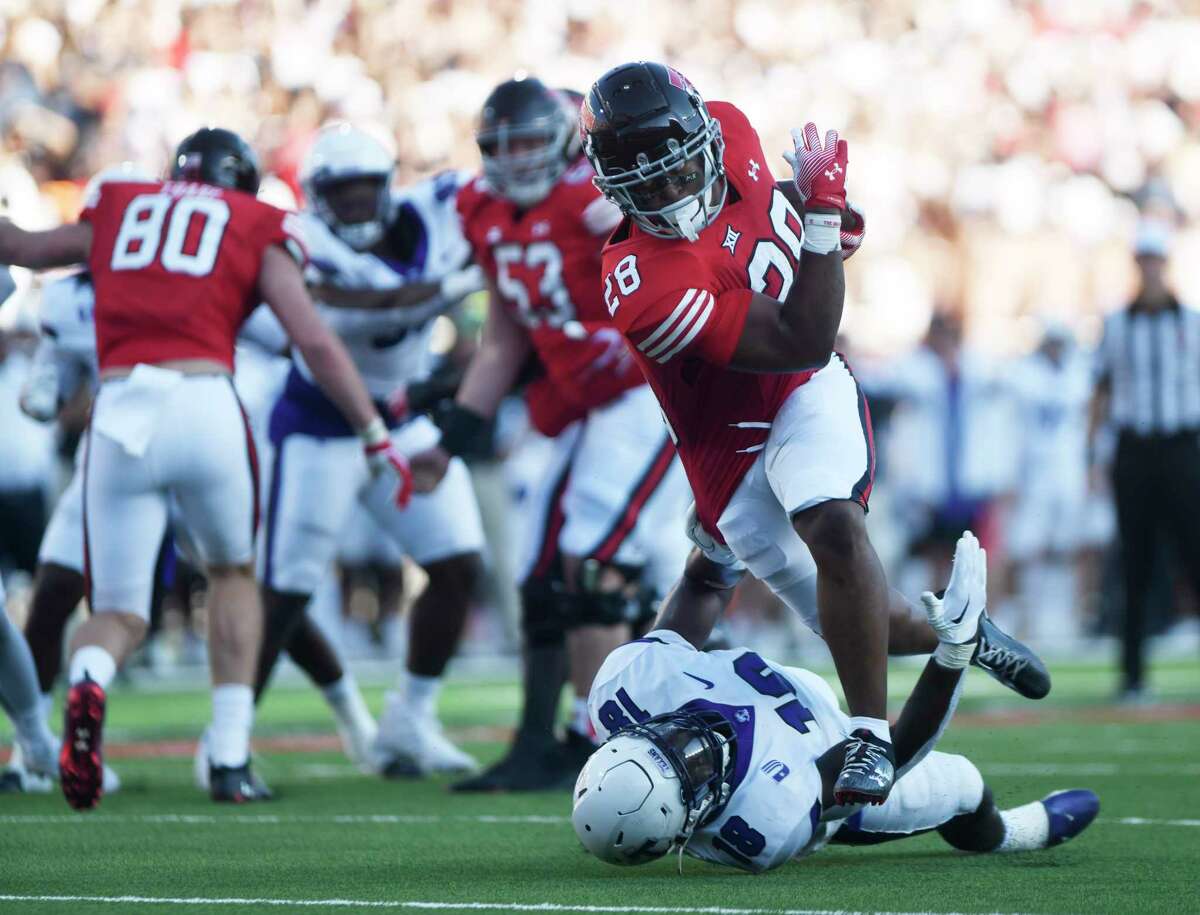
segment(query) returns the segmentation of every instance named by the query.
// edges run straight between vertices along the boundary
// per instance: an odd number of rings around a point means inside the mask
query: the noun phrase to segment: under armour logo
[[[486,241],[490,244],[494,244],[500,241],[503,232],[499,226],[491,226],[486,233]]]
[[[535,236],[545,236],[550,233],[551,227],[549,220],[540,220],[532,226],[532,234]]]
[[[751,159],[749,162],[748,174],[751,179],[757,182],[758,180],[758,173],[761,167],[756,160]]]
[[[827,169],[824,173],[827,179],[832,181],[836,175],[843,171],[839,163],[834,163],[832,169]]]
[[[731,225],[727,225],[726,235],[721,247],[729,250],[731,256],[736,256],[736,245],[740,238],[741,233],[734,231]]]

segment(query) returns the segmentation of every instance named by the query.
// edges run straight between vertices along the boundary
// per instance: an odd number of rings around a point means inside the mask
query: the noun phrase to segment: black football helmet
[[[579,115],[584,150],[596,170],[595,185],[642,229],[657,237],[682,237],[692,242],[719,214],[727,194],[723,160],[724,144],[720,123],[712,117],[696,88],[675,69],[655,62],[633,62],[613,68],[598,79],[589,92]]]
[[[176,148],[170,172],[172,179],[198,182],[256,194],[261,180],[258,158],[249,144],[234,132],[221,128],[202,128],[184,139]]]
[[[530,207],[544,199],[579,151],[577,136],[577,117],[567,96],[532,77],[518,77],[499,84],[485,100],[476,137],[481,152],[484,175],[494,190],[520,207]]]

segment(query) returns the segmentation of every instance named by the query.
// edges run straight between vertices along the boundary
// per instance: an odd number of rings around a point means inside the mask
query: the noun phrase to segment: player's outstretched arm
[[[921,596],[929,623],[938,635],[938,645],[913,689],[892,732],[898,778],[914,766],[931,751],[950,721],[960,694],[966,668],[975,650],[982,616],[986,605],[986,553],[969,530],[958,540],[951,577],[944,602],[928,591]],[[844,761],[845,747],[840,743],[825,753],[817,762],[823,782],[823,806],[834,805],[833,788]],[[963,609],[952,619],[945,611],[946,605]]]
[[[708,640],[714,627],[728,606],[736,586],[744,576],[746,570],[719,564],[710,559],[696,546],[688,557],[683,574],[664,601],[653,628],[669,630],[677,633],[699,650]]]
[[[468,264],[448,274],[439,281],[404,283],[394,288],[382,289],[371,287],[353,288],[320,282],[310,283],[310,292],[322,303],[336,308],[416,310],[435,313],[448,309],[467,296],[486,288],[482,270],[474,265]]]
[[[92,227],[87,223],[75,223],[58,227],[50,230],[33,232],[24,230],[7,220],[0,218],[0,263],[16,265],[34,269],[41,269],[78,264],[87,260],[92,238]]]

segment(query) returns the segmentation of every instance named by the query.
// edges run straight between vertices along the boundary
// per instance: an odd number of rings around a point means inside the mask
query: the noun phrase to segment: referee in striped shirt
[[[1098,428],[1107,421],[1117,434],[1116,456],[1112,471],[1125,590],[1125,612],[1122,628],[1123,699],[1137,701],[1144,693],[1144,643],[1147,603],[1157,546],[1165,535],[1178,551],[1182,566],[1200,595],[1200,311],[1182,306],[1166,283],[1166,265],[1170,236],[1167,227],[1146,223],[1139,231],[1134,252],[1141,279],[1138,294],[1131,304],[1107,317],[1097,359],[1096,385],[1091,407],[1089,439],[1093,454]]]

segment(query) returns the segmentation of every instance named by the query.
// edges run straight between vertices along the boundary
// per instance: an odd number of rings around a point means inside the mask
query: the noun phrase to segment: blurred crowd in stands
[[[472,124],[490,87],[521,69],[581,91],[607,67],[632,58],[668,60],[708,97],[732,100],[748,113],[770,155],[790,148],[788,130],[807,121],[839,129],[850,142],[850,195],[867,213],[868,239],[849,267],[845,345],[870,395],[883,448],[872,523],[897,583],[910,594],[923,588],[965,523],[977,527],[992,552],[997,613],[1024,614],[1018,630],[1042,639],[1104,631],[1110,616],[1112,519],[1103,479],[1086,439],[1091,350],[1104,314],[1130,299],[1136,279],[1132,248],[1137,225],[1148,219],[1170,226],[1172,282],[1183,302],[1200,303],[1200,234],[1200,12],[1192,2],[949,0],[664,0],[631,6],[589,0],[252,0],[6,0],[0,26],[0,209],[28,227],[73,219],[87,177],[124,159],[159,172],[170,147],[199,124],[221,124],[255,139],[277,202],[297,201],[296,169],[315,130],[332,117],[373,126],[394,136],[401,182],[450,167],[477,167]],[[0,490],[55,492],[59,463],[71,454],[71,430],[38,426],[20,415],[15,400],[37,289],[25,275],[22,289],[0,316]],[[506,498],[519,498],[522,465],[504,475],[477,468]],[[1164,593],[1162,626],[1193,599]],[[24,565],[18,549],[0,541],[0,567]],[[521,434],[513,432],[501,450],[524,454]],[[1066,490],[1080,503],[1066,507],[1054,502]],[[469,331],[452,353],[460,358],[470,345]],[[782,159],[763,164],[783,175]],[[520,511],[498,512],[518,524]]]

